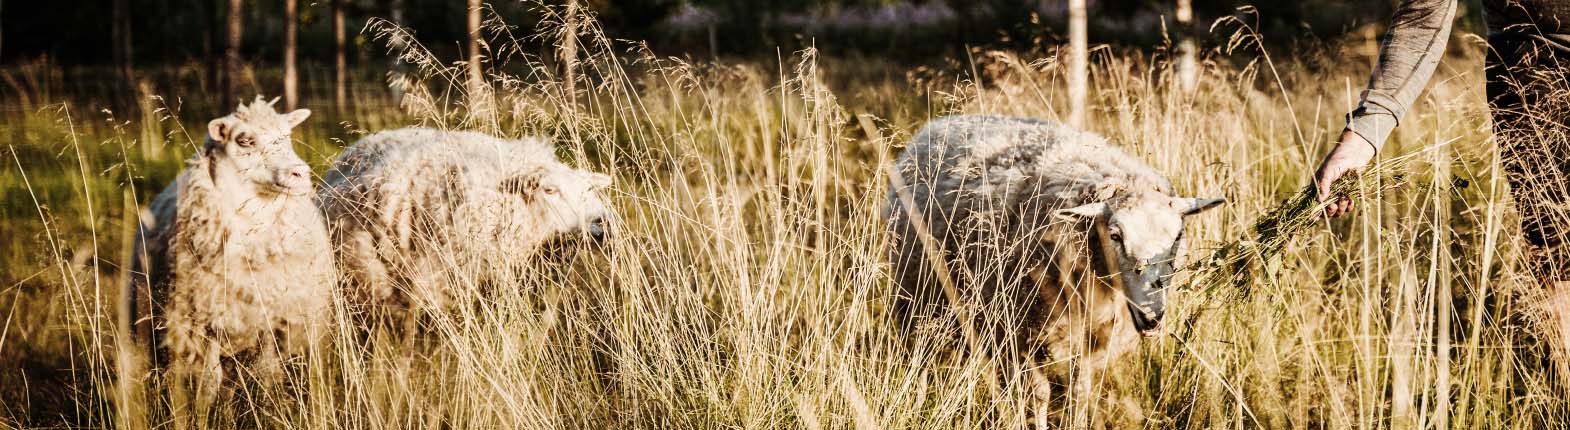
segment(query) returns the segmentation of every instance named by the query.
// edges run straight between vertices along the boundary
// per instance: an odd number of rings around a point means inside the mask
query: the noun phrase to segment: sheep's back
[[[472,190],[454,190],[450,187],[491,186],[516,170],[545,162],[555,162],[554,149],[539,140],[509,140],[473,132],[411,128],[378,132],[355,143],[338,158],[326,177],[320,201],[328,218],[341,263],[359,300],[371,303],[402,300],[390,281],[404,278],[437,276],[464,253],[451,248],[429,256],[429,246],[463,248],[463,243],[443,243],[453,212],[465,197]]]
[[[906,187],[890,190],[887,217],[901,221],[897,211],[906,211],[899,193],[905,191],[937,237],[944,237],[953,225],[979,212],[986,213],[1017,206],[1028,199],[1039,205],[1059,208],[1075,206],[1097,200],[1096,193],[1112,187],[1153,187],[1171,194],[1170,182],[1157,171],[1096,135],[1044,120],[985,115],[966,115],[939,118],[930,122],[919,131],[896,163],[896,169]]]

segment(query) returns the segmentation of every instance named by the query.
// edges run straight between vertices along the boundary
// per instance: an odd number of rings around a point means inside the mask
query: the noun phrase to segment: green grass
[[[570,103],[547,66],[512,51],[495,54],[515,60],[492,76],[491,104],[470,108],[455,66],[414,53],[422,85],[403,110],[388,108],[385,93],[368,84],[355,94],[356,111],[336,116],[323,107],[296,136],[302,156],[319,169],[359,133],[415,123],[549,138],[572,162],[617,176],[612,197],[627,226],[605,255],[546,270],[450,315],[436,315],[414,361],[387,345],[357,350],[352,328],[341,329],[332,348],[313,355],[289,392],[237,395],[235,412],[260,399],[260,410],[222,418],[257,427],[376,428],[442,423],[455,428],[1016,428],[1027,425],[1031,400],[1019,377],[987,356],[968,352],[954,336],[927,333],[910,340],[887,310],[892,294],[880,217],[890,161],[924,120],[947,113],[984,112],[1054,118],[1063,115],[1062,72],[1047,48],[1025,53],[985,52],[947,66],[902,70],[875,60],[794,53],[779,61],[704,64],[622,55],[587,33],[583,69],[595,85]],[[1333,48],[1326,57],[1209,64],[1199,93],[1174,91],[1166,64],[1137,51],[1101,50],[1094,56],[1091,127],[1171,176],[1183,194],[1227,196],[1229,205],[1189,221],[1190,257],[1168,319],[1189,322],[1095,375],[1076,375],[1094,389],[1057,398],[1053,419],[1065,428],[1551,428],[1566,425],[1570,412],[1531,319],[1531,284],[1519,266],[1513,215],[1482,105],[1481,53],[1470,47],[1454,57],[1386,149],[1384,167],[1365,176],[1360,215],[1328,223],[1312,215],[1313,200],[1299,191],[1339,130],[1367,70],[1367,59]],[[141,427],[162,423],[158,404],[116,402],[113,304],[136,209],[175,174],[208,116],[156,102],[106,113],[93,97],[72,98],[58,79],[18,67],[4,72],[40,75],[26,105],[8,97],[0,129],[9,142],[3,153],[0,285],[0,423],[27,427],[55,425]],[[197,84],[156,86],[164,100],[202,93]],[[306,99],[306,108],[326,101],[317,92]]]

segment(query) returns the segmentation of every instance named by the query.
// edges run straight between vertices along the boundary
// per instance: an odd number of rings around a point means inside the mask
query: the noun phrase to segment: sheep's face
[[[1183,198],[1158,194],[1139,198],[1124,199],[1116,204],[1097,202],[1059,211],[1059,215],[1092,219],[1097,240],[1091,241],[1101,247],[1091,251],[1101,253],[1093,260],[1105,263],[1106,267],[1101,269],[1115,288],[1119,288],[1125,297],[1135,327],[1142,335],[1153,336],[1159,333],[1161,320],[1165,312],[1165,289],[1175,267],[1181,245],[1183,218],[1220,205],[1224,199]]]
[[[293,150],[291,130],[310,116],[310,110],[301,109],[282,115],[273,112],[270,104],[259,99],[249,106],[242,106],[238,113],[210,121],[206,150],[214,169],[223,171],[223,177],[238,181],[238,186],[246,187],[259,196],[300,196],[311,192],[310,168]]]
[[[523,204],[522,208],[535,222],[532,228],[545,235],[545,239],[554,239],[560,237],[580,237],[596,241],[603,241],[613,233],[611,223],[612,214],[601,193],[611,182],[611,178],[605,175],[571,168],[560,164],[554,164],[503,179],[499,185],[499,190]]]

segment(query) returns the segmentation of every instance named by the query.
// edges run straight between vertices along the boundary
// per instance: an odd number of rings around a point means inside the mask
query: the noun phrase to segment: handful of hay
[[[1189,285],[1199,291],[1194,303],[1210,303],[1218,299],[1216,306],[1207,306],[1199,308],[1184,320],[1179,339],[1186,339],[1197,321],[1210,309],[1230,304],[1249,297],[1255,276],[1278,269],[1273,263],[1292,240],[1305,232],[1314,224],[1323,222],[1322,211],[1324,205],[1319,202],[1318,191],[1310,185],[1254,221],[1250,236],[1232,241],[1211,253],[1208,257],[1195,263],[1194,270],[1199,270]],[[1398,159],[1376,164],[1357,175],[1345,175],[1332,186],[1332,194],[1343,195],[1355,200],[1393,188],[1404,182],[1404,176],[1396,174],[1381,182],[1381,174],[1397,169],[1413,156],[1409,155]],[[1363,186],[1366,184],[1394,184],[1387,186]]]

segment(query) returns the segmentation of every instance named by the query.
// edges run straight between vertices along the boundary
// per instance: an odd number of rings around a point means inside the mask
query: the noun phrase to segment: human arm
[[[1352,210],[1352,201],[1344,196],[1332,196],[1329,190],[1332,184],[1346,174],[1358,172],[1371,161],[1427,84],[1444,53],[1457,7],[1458,0],[1403,0],[1395,11],[1391,25],[1381,46],[1379,58],[1358,107],[1348,116],[1348,122],[1337,145],[1324,159],[1315,173],[1314,180],[1321,201],[1337,199],[1325,208],[1326,216],[1335,217]]]

